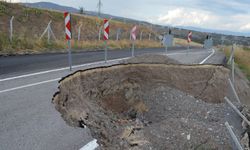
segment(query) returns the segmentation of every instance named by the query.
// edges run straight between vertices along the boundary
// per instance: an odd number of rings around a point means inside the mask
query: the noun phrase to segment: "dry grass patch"
[[[188,46],[188,43],[186,39],[182,39],[176,38],[174,39],[175,45]],[[194,42],[192,42],[191,41],[190,46],[194,46],[197,47],[198,46],[199,47],[204,46],[202,44]]]
[[[239,67],[246,75],[249,80],[250,80],[250,58],[249,60],[250,56],[250,49],[249,47],[239,46],[237,45],[235,52],[235,61]],[[224,48],[224,51],[227,56],[229,56],[231,51],[231,47],[229,46],[228,46]],[[220,49],[222,49],[221,47]]]

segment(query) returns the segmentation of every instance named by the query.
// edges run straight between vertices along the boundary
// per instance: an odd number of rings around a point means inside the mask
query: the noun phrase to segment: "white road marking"
[[[12,77],[1,79],[0,78],[0,82],[12,80],[17,79],[24,78],[28,77],[33,76],[44,74],[47,74],[48,73],[61,71],[69,69],[69,67],[65,67],[61,68],[55,69],[44,71],[39,72],[23,75]],[[92,65],[104,63],[106,61],[99,61],[97,62],[96,62],[84,64],[72,66],[73,69],[82,67]],[[124,57],[126,58],[121,58],[110,60],[107,62],[117,61],[127,59],[131,57]],[[166,55],[171,55],[186,54],[186,49],[185,51],[181,51],[184,53],[172,53]],[[194,53],[208,53],[206,52],[191,52]]]
[[[12,80],[17,79],[24,78],[32,76],[40,75],[49,73],[61,71],[69,69],[69,67],[65,67],[63,68],[62,68],[50,70],[40,72],[34,73],[23,75],[13,77],[2,79],[0,79],[0,82]],[[100,61],[98,62],[90,63],[79,65],[72,66],[73,69],[83,67],[92,65],[101,64],[105,62],[106,61]],[[123,58],[110,60],[108,62],[118,61],[121,60],[127,59],[130,57],[125,57],[127,58]]]
[[[183,55],[186,54],[184,55],[189,54],[206,54],[212,52],[214,51],[212,51],[198,52],[191,52],[185,51],[187,52],[179,53],[174,53],[166,54],[167,56],[176,55]]]
[[[87,144],[83,146],[80,150],[94,150],[99,146],[96,139],[95,139],[91,141]]]
[[[202,61],[198,64],[204,64],[208,59],[214,55],[215,51],[216,50],[212,49],[212,53]]]
[[[40,75],[49,73],[61,71],[69,69],[69,67],[65,67],[63,68],[53,69],[51,70],[43,71],[29,74],[23,75],[12,77],[1,79],[0,78],[0,82],[12,80],[17,79],[24,78],[32,76]],[[106,61],[98,61],[100,62],[96,62],[84,64],[72,66],[73,69],[82,67],[87,66],[93,65],[100,64],[104,63]],[[117,61],[127,59],[131,57],[124,57],[126,58],[122,58],[110,60],[107,62]],[[173,55],[186,54],[186,52],[182,52],[184,53],[173,53],[167,54],[168,56]],[[197,54],[204,53],[208,53],[206,52],[190,52],[193,53]]]
[[[13,91],[16,90],[30,87],[39,85],[52,82],[58,81],[62,78],[55,78],[57,79],[53,79],[45,81],[35,83],[31,84],[29,84],[17,87],[4,90],[0,91],[0,95],[2,93]]]
[[[53,79],[40,82],[29,84],[13,88],[7,89],[0,91],[0,95],[2,93],[10,92],[12,91],[21,89],[35,86],[43,84],[53,82],[58,81],[62,78],[55,78],[57,79]],[[45,71],[43,72],[39,72],[31,74],[24,75],[20,76],[13,77],[11,78],[1,79],[0,82],[12,80],[17,79],[33,76],[43,74],[59,71],[65,70],[69,68],[67,67],[63,68],[57,69]],[[92,65],[105,64],[105,61],[101,61],[97,62],[85,64],[73,66],[72,68],[77,68],[84,67]],[[200,63],[201,64],[205,63],[215,52],[214,49],[213,49],[211,54]],[[115,59],[107,61],[110,63],[111,62],[118,61],[130,58],[131,57],[127,57],[125,58]],[[168,55],[172,55],[185,54],[187,53],[174,53],[170,54],[166,54]],[[199,53],[208,53],[206,52],[191,52],[196,54]]]

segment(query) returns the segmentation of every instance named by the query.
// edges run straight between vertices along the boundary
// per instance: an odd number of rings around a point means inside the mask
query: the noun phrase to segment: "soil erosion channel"
[[[86,126],[90,128],[92,136],[97,139],[101,149],[197,149],[201,148],[210,149],[231,149],[229,136],[224,124],[226,120],[224,115],[229,111],[223,99],[227,94],[227,81],[229,77],[229,70],[222,66],[204,65],[182,65],[164,62],[156,63],[136,63],[130,64],[122,64],[79,71],[66,77],[60,81],[59,91],[54,95],[53,102],[65,121],[71,126],[80,127]]]

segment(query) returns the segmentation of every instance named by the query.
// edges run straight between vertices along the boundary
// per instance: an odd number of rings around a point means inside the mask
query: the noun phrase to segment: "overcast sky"
[[[109,14],[113,15],[120,16],[148,21],[152,23],[164,25],[179,26],[190,26],[202,28],[225,30],[233,31],[238,32],[250,32],[250,0],[102,0],[103,6],[102,11]],[[97,6],[98,0],[45,0],[47,1],[56,3],[62,5],[71,6],[77,8],[83,6],[86,10],[97,11]],[[20,2],[37,2],[41,0],[13,0]]]

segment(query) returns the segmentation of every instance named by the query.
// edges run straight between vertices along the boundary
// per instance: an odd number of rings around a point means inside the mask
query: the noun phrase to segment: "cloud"
[[[17,3],[22,1],[20,0],[11,0],[12,1],[10,2]],[[9,0],[7,0],[9,1],[11,1]]]
[[[203,25],[213,18],[213,16],[208,12],[203,11],[205,12],[195,10],[191,10],[183,8],[178,8],[170,10],[164,15],[160,15],[160,17],[158,17],[158,22],[162,23],[163,24],[168,24],[178,26],[187,26],[185,25],[192,26],[199,26]]]
[[[241,30],[246,31],[250,31],[250,23],[249,23],[247,24],[246,24],[240,27]]]
[[[124,1],[110,0],[102,0],[103,4],[102,12],[107,13],[113,15],[148,21],[155,24],[167,25],[176,26],[192,26],[202,28],[225,30],[236,31],[250,32],[249,26],[250,20],[250,5],[249,0],[211,0],[207,1],[203,0],[128,0]],[[45,0],[47,1],[56,3],[61,5],[72,6],[78,9],[81,4],[86,10],[97,11],[97,4],[98,0],[70,0],[72,1],[64,0]],[[11,0],[17,2],[17,1],[26,2],[36,2],[42,0]]]
[[[236,14],[229,16],[223,15],[219,15],[215,13],[198,9],[182,8],[173,8],[166,11],[161,15],[157,17],[157,23],[164,25],[179,26],[188,26],[211,29],[224,30],[225,30],[245,32],[250,32],[250,25],[249,21],[250,19],[250,15],[246,14]]]

